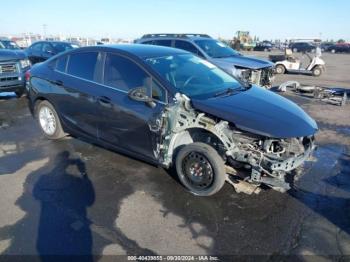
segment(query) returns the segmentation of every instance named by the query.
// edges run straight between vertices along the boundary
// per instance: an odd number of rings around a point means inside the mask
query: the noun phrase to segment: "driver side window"
[[[166,92],[163,87],[158,84],[141,68],[134,62],[127,58],[118,55],[112,54],[107,54],[106,56],[103,79],[103,84],[107,86],[113,87],[120,90],[128,92],[132,89],[139,88],[144,88],[148,95],[152,95],[153,100],[154,99],[162,102],[166,102]]]

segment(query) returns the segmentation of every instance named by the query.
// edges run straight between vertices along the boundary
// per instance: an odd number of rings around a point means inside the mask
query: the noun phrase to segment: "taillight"
[[[27,70],[25,73],[25,80],[28,81],[30,80],[31,75],[30,70]]]

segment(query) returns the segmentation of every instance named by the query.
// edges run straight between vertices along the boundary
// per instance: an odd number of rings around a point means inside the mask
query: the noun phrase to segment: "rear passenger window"
[[[87,52],[83,53],[80,53],[70,54],[69,59],[67,71],[68,74],[82,78],[89,80],[93,80],[94,78],[95,68],[97,60],[98,54],[97,52]]]
[[[56,65],[56,70],[61,72],[65,72],[67,60],[67,56],[64,56],[62,57],[58,59],[57,58]]]

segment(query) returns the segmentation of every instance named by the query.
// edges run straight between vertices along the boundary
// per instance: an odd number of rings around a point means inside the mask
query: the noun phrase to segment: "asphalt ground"
[[[296,182],[294,189],[284,194],[266,188],[258,195],[237,194],[229,183],[217,194],[211,197],[196,197],[186,192],[171,172],[85,142],[77,138],[68,138],[58,141],[51,141],[44,138],[28,110],[26,97],[18,99],[10,94],[0,96],[0,255],[0,260],[5,259],[19,260],[40,258],[41,261],[52,260],[48,255],[87,255],[76,259],[102,261],[110,259],[128,259],[120,255],[214,255],[226,260],[237,258],[268,261],[291,260],[324,261],[350,258],[350,222],[350,104],[343,107],[333,105],[291,93],[283,94],[303,107],[317,122],[320,129],[316,137],[318,147],[313,159],[305,164],[304,176]],[[276,84],[288,80],[297,80],[307,84],[350,87],[350,55],[326,54],[325,58],[327,65],[327,73],[317,79],[311,76],[287,75],[277,76]],[[266,56],[262,51],[250,54]]]

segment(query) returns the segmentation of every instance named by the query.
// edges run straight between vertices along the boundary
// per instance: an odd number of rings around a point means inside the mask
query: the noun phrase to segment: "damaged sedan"
[[[232,184],[244,183],[256,187],[264,185],[284,193],[290,188],[291,178],[309,157],[314,149],[314,135],[317,130],[317,124],[300,107],[288,100],[263,88],[241,82],[209,62],[183,50],[147,45],[117,45],[80,48],[61,54],[33,67],[28,77],[29,105],[43,132],[50,139],[58,139],[70,134],[166,168],[175,167],[179,179],[186,189],[195,195],[204,196],[212,195],[220,190],[226,181]],[[236,172],[238,168],[242,168],[243,172]]]

